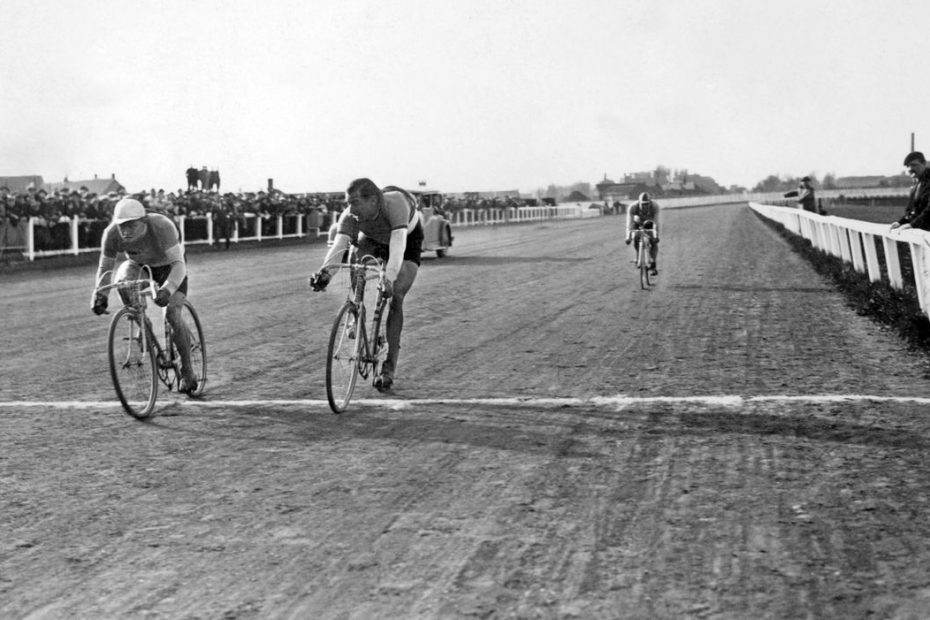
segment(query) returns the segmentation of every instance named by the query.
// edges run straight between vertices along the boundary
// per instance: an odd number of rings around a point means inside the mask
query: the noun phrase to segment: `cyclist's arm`
[[[343,253],[348,249],[351,239],[348,235],[341,233],[337,233],[334,239],[333,244],[329,249],[324,259],[321,270],[326,270],[330,267],[335,266],[341,262]]]
[[[187,274],[183,252],[180,245],[177,244],[165,250],[166,257],[170,262],[171,270],[162,288],[164,288],[171,294],[177,291]]]
[[[632,225],[632,220],[633,216],[632,211],[632,205],[627,208],[626,216],[625,221],[625,238],[630,238],[630,236]]]
[[[116,244],[109,227],[103,232],[103,238],[101,242],[101,249],[95,281],[95,286],[102,287],[110,284],[112,277],[112,271],[115,265],[118,251]],[[96,296],[96,288],[93,295]]]
[[[407,237],[408,232],[406,227],[392,230],[389,245],[389,259],[385,271],[386,278],[393,283],[401,268],[406,247]]]

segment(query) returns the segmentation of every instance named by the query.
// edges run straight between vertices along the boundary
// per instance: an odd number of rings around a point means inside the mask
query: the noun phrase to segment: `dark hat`
[[[800,179],[803,182],[810,182],[811,180],[812,179],[808,176],[805,176]]]
[[[916,161],[920,163],[927,163],[923,153],[918,151],[913,151],[906,156],[904,160],[904,166],[908,165],[912,162]]]

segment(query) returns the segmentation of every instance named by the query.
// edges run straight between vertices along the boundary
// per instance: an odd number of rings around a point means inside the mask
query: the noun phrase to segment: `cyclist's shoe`
[[[654,264],[650,269],[650,275],[651,275],[655,276],[658,275],[658,270],[656,266]]]
[[[383,372],[375,378],[373,382],[373,386],[380,392],[386,392],[392,389],[393,383],[393,377],[389,374]]]
[[[196,378],[192,375],[188,377],[182,377],[178,385],[178,392],[190,395],[196,391],[198,387],[198,382]]]

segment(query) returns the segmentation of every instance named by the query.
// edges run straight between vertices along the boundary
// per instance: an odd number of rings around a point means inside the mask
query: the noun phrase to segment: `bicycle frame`
[[[326,378],[327,396],[332,410],[339,414],[348,407],[359,375],[366,379],[377,376],[380,366],[386,356],[386,338],[383,334],[387,304],[384,295],[385,275],[383,262],[367,254],[356,261],[356,251],[354,247],[347,262],[334,268],[349,270],[349,292],[337,316],[331,332],[327,358]],[[371,322],[368,321],[365,299],[365,290],[368,280],[377,280],[376,292]]]
[[[102,287],[98,285],[95,290],[96,293],[104,293],[116,288],[124,302],[124,307],[131,308],[140,319],[140,324],[145,325],[146,338],[143,343],[143,352],[149,347],[154,348],[159,364],[159,374],[163,382],[170,387],[171,382],[167,376],[167,369],[176,369],[173,349],[170,345],[172,336],[170,324],[166,321],[165,326],[166,345],[164,348],[155,334],[153,324],[147,314],[147,298],[154,298],[156,294],[156,284],[151,275],[151,268],[147,265],[143,265],[142,270],[147,273],[147,277],[113,283]],[[113,273],[109,271],[102,274],[101,279]]]
[[[379,351],[386,343],[378,342],[377,334],[366,332],[367,320],[367,309],[364,302],[366,284],[368,280],[377,280],[375,303],[371,326],[372,332],[380,325],[387,305],[383,295],[385,275],[382,261],[370,255],[366,255],[355,261],[356,253],[354,248],[349,257],[349,264],[344,266],[350,270],[351,289],[346,300],[354,305],[359,315],[358,323],[363,326],[359,331],[362,340],[360,356],[357,361],[360,375],[367,379],[378,363],[377,355]]]
[[[140,277],[134,280],[126,280],[101,286],[101,282],[113,275],[111,271],[103,273],[95,288],[95,295],[104,294],[115,288],[120,294],[124,306],[112,317],[108,339],[111,376],[118,395],[128,414],[140,419],[146,419],[151,415],[157,395],[157,382],[161,382],[170,390],[180,386],[182,372],[181,355],[178,351],[171,322],[164,316],[164,344],[159,339],[151,319],[147,316],[147,298],[156,296],[156,285],[149,266],[143,264]],[[192,344],[191,355],[198,355],[199,361],[190,360],[197,370],[197,388],[189,395],[200,396],[206,379],[206,353],[200,321],[192,305],[186,299],[179,311],[191,321],[189,338]],[[128,396],[124,388],[129,387],[131,392],[143,365],[147,364],[151,362],[151,383],[148,396],[144,399]],[[131,344],[128,348],[115,351],[114,338]]]

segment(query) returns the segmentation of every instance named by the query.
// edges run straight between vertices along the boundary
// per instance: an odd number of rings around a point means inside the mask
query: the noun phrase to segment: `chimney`
[[[111,180],[115,180],[115,173],[111,173]]]
[[[94,174],[94,180],[97,180],[98,176],[97,178],[97,174]]]

